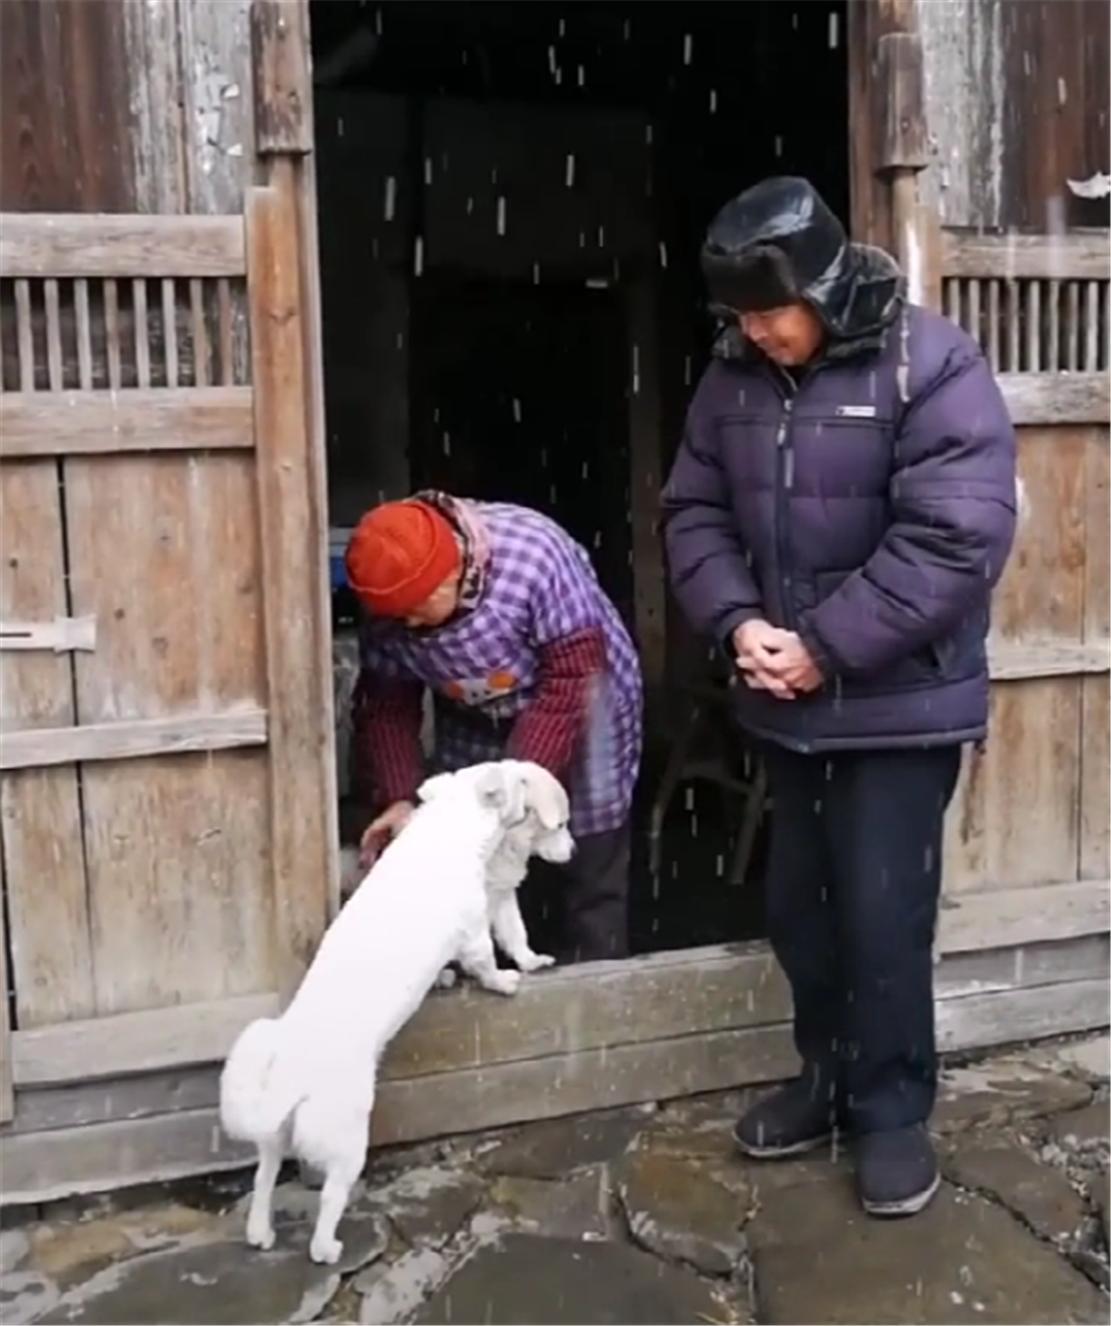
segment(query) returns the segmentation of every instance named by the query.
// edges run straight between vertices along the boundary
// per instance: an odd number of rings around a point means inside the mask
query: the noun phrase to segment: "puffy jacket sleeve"
[[[951,346],[940,369],[911,398],[894,441],[895,456],[889,492],[891,519],[886,533],[867,562],[801,620],[800,633],[826,674],[873,674],[952,631],[965,613],[984,602],[1001,573],[1013,540],[1015,521],[1015,436],[1002,396],[982,355],[971,344]]]
[[[662,496],[665,534],[671,585],[678,602],[694,628],[727,646],[733,630],[744,621],[764,615],[760,597],[734,518],[728,480],[721,463],[718,423],[708,404],[710,375],[720,370],[713,364],[702,378],[688,411],[683,439]]]

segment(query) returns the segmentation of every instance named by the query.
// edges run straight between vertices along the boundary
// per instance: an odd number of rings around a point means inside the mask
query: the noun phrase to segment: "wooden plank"
[[[223,452],[197,456],[169,455],[71,458],[66,461],[66,505],[74,611],[95,614],[101,627],[96,654],[82,655],[76,668],[77,710],[90,726],[132,721],[147,735],[181,731],[182,719],[217,715],[216,737],[224,748],[219,754],[177,754],[85,764],[83,779],[90,906],[95,940],[98,1012],[118,1012],[269,988],[271,910],[268,759],[264,749],[227,750],[231,739],[261,741],[265,688],[262,640],[262,594],[255,472],[251,456]],[[136,953],[158,953],[159,962],[136,962]],[[119,574],[119,567],[141,568],[141,574]]]
[[[88,278],[77,278],[74,282],[75,320],[78,366],[78,384],[81,390],[88,390],[92,388],[92,347],[89,309]],[[0,447],[3,443],[3,429],[0,429]]]
[[[308,154],[313,146],[310,121],[312,88],[310,71],[306,8],[296,0],[257,0],[252,8],[251,23],[255,97],[256,149],[260,155],[283,153]]]
[[[195,278],[189,281],[194,370],[194,385],[199,388],[207,386],[209,382],[209,360],[210,348],[205,316],[203,284],[199,279]]]
[[[51,393],[63,390],[63,357],[61,336],[59,289],[57,279],[49,278],[44,283],[44,303],[46,327],[48,384]]]
[[[937,1007],[937,1045],[942,1052],[985,1048],[1003,1043],[1043,1038],[1102,1028],[1108,1025],[1109,982],[1104,977],[1031,987],[1026,989],[966,995],[958,998],[940,1000]]]
[[[157,1010],[116,1014],[15,1033],[14,1044],[14,1080],[21,1086],[49,1086],[215,1062],[224,1059],[242,1028],[255,1018],[275,1016],[280,1010],[276,993],[253,993],[222,999],[190,1003]]]
[[[1082,681],[1081,734],[1081,772],[1079,870],[1080,878],[1105,878],[1111,871],[1111,756],[1109,749],[1111,722],[1108,678],[1089,676]],[[1084,632],[1086,639],[1099,638],[1111,629],[1111,457],[1102,431],[1093,428],[1088,434],[1085,461],[1086,534],[1084,584]]]
[[[0,620],[0,650],[51,650],[57,654],[74,650],[93,650],[96,646],[96,620],[92,617],[73,618],[56,616],[52,622],[19,622],[8,619]]]
[[[221,1131],[216,1109],[201,1109],[137,1120],[126,1120],[34,1134],[0,1136],[0,1161],[6,1178],[0,1205],[10,1207],[117,1188],[123,1184],[170,1181],[194,1175],[245,1167],[253,1161],[253,1146],[230,1142]]]
[[[992,681],[1006,681],[1058,676],[1077,676],[1106,673],[1111,667],[1111,640],[1074,641],[1046,641],[1027,644],[1007,642],[992,642],[989,647],[989,670]]]
[[[675,1044],[684,1037],[771,1025],[789,1016],[787,987],[765,942],[648,955],[625,961],[559,968],[527,982],[512,1001],[467,988],[431,996],[391,1046],[383,1065],[383,1081],[403,1080],[514,1061],[535,1060],[655,1040]],[[962,988],[969,982],[967,955],[997,954],[983,961],[1000,987],[1062,977],[1100,974],[1098,952],[1093,958],[1088,939],[1105,940],[1109,920],[1107,883],[1076,882],[965,896],[941,913],[939,993],[950,970]],[[246,1021],[275,1012],[278,995],[251,995],[243,999],[130,1013],[15,1035],[16,1085],[46,1085],[185,1067],[220,1060]],[[1029,956],[1016,975],[1012,956],[1022,950]]]
[[[1065,428],[1025,429],[1018,436],[1018,473],[1024,495],[1015,544],[992,604],[992,649],[1045,641],[1079,642],[1082,638],[1086,530],[1084,521],[1085,458],[1089,429],[1073,426]]]
[[[12,1119],[14,1114],[13,1070],[13,1052],[9,992],[9,977],[7,957],[8,945],[5,898],[7,891],[4,868],[3,838],[0,833],[0,1124],[6,1123]]]
[[[172,390],[179,386],[179,369],[176,294],[174,278],[162,278],[161,287],[164,353],[165,361],[165,379],[167,389]]]
[[[1106,373],[1001,373],[997,379],[1013,422],[1017,424],[1084,423],[1107,423],[1111,418],[1111,408],[1108,404]]]
[[[558,1055],[381,1084],[372,1121],[372,1146],[406,1142],[616,1106],[636,1104],[783,1079],[794,1073],[797,1063],[786,1023]],[[93,1123],[41,1132],[0,1134],[0,1162],[6,1175],[2,1203],[10,1206],[250,1165],[251,1149],[230,1147],[222,1137],[216,1108],[200,1108],[124,1121]],[[1105,977],[978,993],[941,994],[937,1014],[939,1042],[949,1052],[1102,1027],[1107,1021],[1108,983]]]
[[[994,233],[945,227],[943,231],[943,263],[946,276],[1091,280],[1107,280],[1111,273],[1108,252],[1108,233],[1107,229],[1077,230],[1054,234]]]
[[[35,388],[31,303],[29,281],[18,279],[15,283],[15,296],[20,392],[31,393]]]
[[[915,31],[891,32],[880,37],[876,50],[877,66],[876,77],[884,91],[883,137],[876,163],[877,171],[903,170],[914,172],[925,168],[931,160],[924,111],[924,82],[922,45]]]
[[[128,452],[246,450],[254,447],[253,397],[251,387],[201,387],[134,389],[114,394],[98,390],[32,394],[4,393],[0,399],[0,458],[64,456]]]
[[[132,282],[132,301],[135,342],[136,384],[139,389],[146,389],[151,387],[150,343],[147,302],[147,286],[145,278],[135,278]]]
[[[133,277],[137,275],[193,277],[241,276],[245,271],[245,248],[242,216],[5,213],[0,218],[0,277]]]
[[[72,767],[5,775],[0,781],[0,810],[8,908],[9,942],[18,1021],[24,1027],[86,1015],[94,1010],[88,906],[77,773]],[[0,466],[0,527],[3,531],[4,556],[0,561],[0,615],[10,619],[47,620],[67,614],[63,533],[57,469],[52,461]],[[66,654],[0,651],[0,741],[19,736],[19,730],[70,724],[74,721],[72,662]]]
[[[115,279],[104,279],[102,284],[106,355],[107,359],[109,388],[114,391],[120,390],[122,384],[121,339],[117,286]]]
[[[114,760],[190,752],[224,750],[267,743],[267,717],[265,709],[247,709],[237,712],[204,714],[55,728],[43,728],[5,734],[0,740],[0,769],[9,770],[36,768],[81,762]]]
[[[337,889],[332,828],[334,809],[326,804],[327,794],[335,785],[330,670],[324,675],[322,661],[330,657],[330,614],[322,561],[312,555],[326,537],[325,498],[319,487],[319,443],[310,430],[294,184],[290,162],[278,161],[272,167],[274,184],[251,191],[248,202],[249,278],[260,516],[265,594],[266,658],[269,683],[274,902],[278,919],[276,980],[287,990],[305,969],[326,923],[329,897]]]
[[[1111,924],[1111,896],[1107,879],[1098,881],[1064,882],[962,893],[958,898],[946,898],[939,915],[939,948],[944,955],[966,952],[1063,941],[1106,932]]]
[[[210,1064],[199,1067],[166,1069],[147,1073],[37,1087],[20,1087],[15,1105],[14,1115],[8,1127],[1,1134],[35,1133],[122,1120],[130,1120],[217,1106],[219,1101],[219,1077],[222,1064]]]

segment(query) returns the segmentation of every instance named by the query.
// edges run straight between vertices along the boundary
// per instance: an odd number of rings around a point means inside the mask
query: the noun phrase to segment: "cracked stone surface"
[[[687,1159],[650,1150],[638,1150],[623,1158],[615,1167],[615,1184],[635,1242],[667,1258],[685,1262],[710,1275],[727,1275],[737,1266],[746,1249],[742,1228],[752,1206],[715,1180],[709,1173]]]
[[[143,1255],[100,1271],[79,1293],[64,1295],[54,1309],[36,1320],[47,1323],[96,1323],[100,1326],[148,1326],[155,1322],[169,1326],[189,1326],[194,1323],[310,1322],[324,1307],[340,1285],[340,1271],[312,1264],[302,1248],[284,1247],[262,1254],[237,1241],[172,1249]]]
[[[617,1243],[593,1243],[564,1239],[541,1239],[511,1234],[480,1248],[458,1269],[412,1319],[421,1323],[489,1323],[493,1326],[516,1326],[520,1323],[619,1323],[633,1326],[727,1320],[720,1298],[692,1272],[673,1266],[638,1249]]]
[[[999,1141],[965,1144],[944,1161],[944,1170],[953,1181],[963,1187],[993,1195],[1023,1220],[1041,1237],[1067,1244],[1075,1243],[1087,1216],[1084,1200],[1072,1187],[1063,1173],[1038,1162],[1016,1146]]]
[[[1074,1109],[1090,1102],[1092,1091],[1089,1085],[1038,1066],[1022,1056],[1004,1056],[974,1066],[943,1071],[940,1077],[937,1104],[930,1122],[933,1132],[944,1133],[980,1125],[1001,1125],[1012,1120],[1047,1115]]]
[[[514,1132],[498,1142],[480,1158],[483,1166],[490,1173],[538,1178],[558,1178],[575,1169],[606,1162],[620,1156],[651,1115],[640,1108],[545,1121]]]
[[[849,1184],[832,1183],[818,1188],[788,1187],[770,1193],[749,1227],[760,1319],[772,1323],[822,1322],[947,1323],[1105,1323],[1108,1305],[1104,1295],[1064,1259],[1022,1227],[1008,1212],[976,1196],[960,1194],[946,1185],[928,1209],[912,1220],[880,1221],[868,1218],[857,1207]]]
[[[1059,1145],[1079,1152],[1083,1155],[1098,1158],[1101,1154],[1105,1160],[1109,1147],[1109,1107],[1106,1101],[1092,1103],[1084,1108],[1059,1115],[1052,1122],[1049,1129],[1049,1138]]]
[[[763,1164],[736,1154],[730,1134],[736,1117],[762,1091],[732,1091],[381,1151],[374,1155],[339,1227],[345,1253],[337,1268],[315,1267],[306,1254],[320,1193],[300,1182],[283,1181],[275,1193],[276,1248],[266,1255],[247,1248],[243,1238],[249,1174],[227,1175],[102,1199],[56,1203],[0,1232],[0,1319],[8,1326],[34,1322],[411,1322],[744,1322],[1090,1322],[1107,1320],[1107,1094],[1096,1037],[1014,1051],[946,1072],[935,1124],[947,1180],[935,1204],[912,1221],[876,1222],[860,1213],[853,1190],[851,1146],[839,1145],[792,1160]]]
[[[1046,1062],[1098,1085],[1105,1085],[1111,1082],[1111,1033],[1105,1033],[1099,1036],[1058,1045],[1046,1053]]]
[[[510,1175],[497,1177],[490,1190],[491,1199],[508,1220],[526,1230],[550,1236],[586,1239],[604,1239],[610,1231],[605,1209],[609,1190],[604,1166],[595,1166],[563,1181],[539,1179]]]

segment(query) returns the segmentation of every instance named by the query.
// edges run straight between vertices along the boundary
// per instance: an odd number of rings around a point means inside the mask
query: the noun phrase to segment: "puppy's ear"
[[[454,774],[446,773],[431,777],[422,783],[417,792],[418,800],[423,803],[429,802],[446,789],[454,778]]]
[[[489,808],[497,809],[503,822],[511,823],[524,817],[525,809],[525,781],[512,761],[491,764],[480,776],[477,783],[477,791],[480,804]]]
[[[541,767],[529,772],[527,783],[529,800],[545,830],[555,830],[566,823],[568,816],[568,805],[566,792],[556,778]]]

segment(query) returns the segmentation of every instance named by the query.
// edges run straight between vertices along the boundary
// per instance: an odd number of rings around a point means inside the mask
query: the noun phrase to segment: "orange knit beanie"
[[[431,505],[415,500],[388,502],[365,514],[352,534],[345,556],[348,583],[365,606],[374,616],[403,617],[428,598],[460,565],[461,554],[451,523]]]

